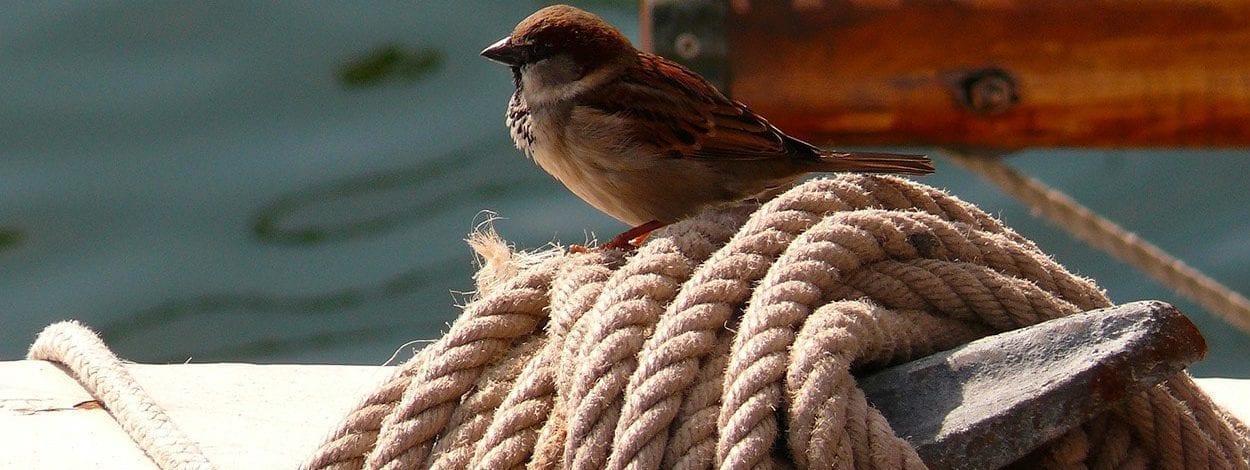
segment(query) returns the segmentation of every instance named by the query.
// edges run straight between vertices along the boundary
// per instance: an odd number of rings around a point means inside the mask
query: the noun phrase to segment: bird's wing
[[[640,53],[638,64],[614,82],[579,98],[579,105],[590,107],[604,113],[629,120],[630,137],[636,142],[654,146],[656,153],[681,158],[704,158],[754,160],[788,157],[793,159],[796,150],[808,150],[810,146],[787,136],[743,105],[727,98],[700,76],[680,65],[651,54]]]

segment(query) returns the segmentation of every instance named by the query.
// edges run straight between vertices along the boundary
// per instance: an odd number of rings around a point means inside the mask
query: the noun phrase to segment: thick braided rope
[[[131,438],[161,469],[210,469],[214,467],[195,443],[184,434],[128,373],[122,363],[107,347],[98,335],[75,321],[65,321],[48,326],[39,335],[27,354],[27,359],[52,361],[65,365],[81,385],[88,390],[119,423]]]
[[[399,439],[394,423],[388,430],[387,441],[378,441],[386,424],[399,422],[404,415],[396,413],[402,409],[410,413],[414,411],[411,401],[421,386],[429,386],[430,382],[423,378],[429,375],[429,368],[442,365],[444,371],[450,363],[445,352],[469,337],[483,338],[490,342],[491,327],[504,325],[505,334],[514,333],[511,338],[525,334],[505,323],[508,319],[515,320],[514,312],[517,306],[524,306],[523,312],[533,315],[542,315],[547,289],[555,270],[566,260],[552,259],[529,270],[475,303],[456,321],[447,335],[435,344],[424,349],[413,359],[401,366],[387,383],[367,397],[330,435],[327,440],[304,465],[305,468],[360,468],[364,466],[376,467],[366,460],[372,452],[386,451],[387,455],[402,454],[416,446],[402,447],[408,441]],[[461,376],[459,382],[447,385],[458,386],[462,394],[472,380],[464,375],[471,375],[474,369],[470,368],[470,372]],[[431,427],[439,430],[450,416],[444,409],[444,422]],[[445,401],[458,400],[458,396],[444,395]],[[399,408],[405,397],[409,397],[405,408]],[[491,318],[502,318],[505,322],[489,322]],[[481,365],[482,357],[469,357]],[[382,446],[378,442],[388,442],[392,445]],[[419,460],[412,456],[410,460]]]
[[[921,468],[919,457],[866,402],[853,373],[917,358],[982,336],[1110,304],[1095,284],[1070,274],[1026,240],[976,208],[932,188],[894,177],[843,176],[806,183],[747,214],[741,209],[712,212],[658,231],[635,255],[622,259],[600,253],[564,255],[522,270],[469,305],[450,333],[398,374],[409,389],[378,394],[348,420],[361,442],[376,441],[370,449],[340,445],[330,461],[368,467],[509,468],[731,468],[796,466],[803,468]],[[1185,374],[1180,374],[1039,449],[1020,463],[1057,466],[1120,466],[1160,462],[1164,468],[1247,468],[1247,429],[1208,401]],[[518,326],[488,330],[458,326],[502,316]],[[330,448],[354,434],[340,431]]]
[[[685,286],[645,345],[642,365],[631,378],[627,394],[636,399],[627,402],[617,435],[617,455],[637,465],[648,466],[658,455],[670,466],[678,466],[681,461],[698,461],[711,457],[706,441],[715,431],[715,420],[681,421],[677,435],[683,438],[664,456],[668,435],[667,430],[680,411],[683,396],[693,387],[701,374],[699,368],[720,342],[719,333],[735,313],[735,307],[747,300],[753,283],[759,279],[778,254],[793,238],[818,220],[819,214],[802,208],[824,206],[828,210],[847,210],[853,205],[866,206],[877,202],[854,188],[826,180],[816,183],[827,186],[805,194],[825,199],[820,201],[782,197],[777,203],[778,210],[760,212],[747,223],[735,238],[706,262]],[[703,416],[714,416],[715,402],[705,403]],[[623,442],[640,442],[638,450],[623,446]],[[697,451],[693,433],[705,444]],[[692,410],[687,415],[700,414]]]
[[[619,425],[625,422],[619,420],[626,386],[636,367],[636,360],[645,340],[665,309],[694,269],[731,236],[744,217],[734,213],[721,213],[702,219],[694,229],[645,245],[639,252],[644,263],[627,263],[607,281],[616,287],[607,295],[602,295],[589,313],[577,356],[582,359],[569,378],[568,404],[570,411],[566,450],[570,465],[582,468],[598,468],[606,463]]]
[[[371,468],[412,468],[423,463],[429,454],[435,438],[444,430],[461,398],[473,386],[488,364],[505,354],[514,341],[534,332],[546,315],[547,297],[546,292],[557,269],[554,265],[525,271],[521,288],[496,291],[481,301],[471,304],[444,337],[430,346],[433,350],[428,361],[413,376],[394,411],[383,419],[379,433],[378,442],[364,463]]]

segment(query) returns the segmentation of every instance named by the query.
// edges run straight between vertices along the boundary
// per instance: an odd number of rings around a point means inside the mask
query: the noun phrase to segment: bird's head
[[[541,9],[520,22],[511,34],[481,51],[482,56],[511,67],[516,75],[518,88],[526,90],[527,98],[532,101],[574,94],[591,88],[625,66],[636,57],[636,51],[628,39],[618,30],[594,14],[566,5],[555,5]]]

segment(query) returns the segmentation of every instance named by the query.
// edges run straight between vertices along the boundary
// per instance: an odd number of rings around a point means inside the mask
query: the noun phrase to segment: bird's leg
[[[600,248],[604,250],[619,249],[628,251],[635,249],[642,244],[653,231],[667,225],[667,224],[653,220],[632,228],[618,235]]]

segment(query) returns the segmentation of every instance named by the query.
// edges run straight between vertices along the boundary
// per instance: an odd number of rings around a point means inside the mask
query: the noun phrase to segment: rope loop
[[[714,210],[659,230],[633,255],[549,252],[531,257],[479,245],[479,253],[495,253],[477,279],[492,279],[446,335],[398,372],[394,390],[376,393],[328,441],[308,468],[478,468],[681,469],[726,468],[925,468],[915,452],[867,402],[854,374],[904,362],[999,332],[1112,304],[1094,282],[1071,274],[1033,244],[974,206],[928,186],[892,176],[845,175],[809,181],[764,204]],[[1026,461],[1057,465],[1116,466],[1158,461],[1165,468],[1248,468],[1245,427],[1205,399],[1184,372],[1035,451]]]
[[[303,466],[308,469],[497,468],[655,469],[756,468],[925,468],[918,455],[867,402],[855,379],[856,374],[922,357],[992,334],[1111,304],[1092,281],[1071,274],[1031,243],[972,205],[936,189],[898,177],[843,175],[807,182],[762,205],[720,208],[659,230],[637,252],[517,253],[489,232],[469,240],[485,261],[477,275],[478,293],[445,335],[396,370],[390,381],[362,400]],[[1016,463],[1044,467],[1250,468],[1248,427],[1213,404],[1183,372],[1055,439]],[[160,466],[172,468],[210,468],[210,464],[130,378],[121,364],[91,332],[69,322],[48,328],[31,349],[30,358],[64,362]]]

